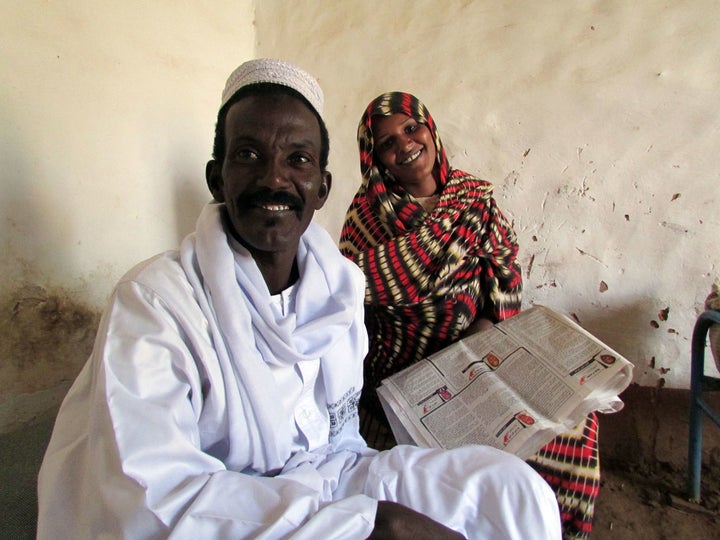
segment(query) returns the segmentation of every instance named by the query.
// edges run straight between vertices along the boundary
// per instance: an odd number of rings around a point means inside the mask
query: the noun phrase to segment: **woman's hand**
[[[422,514],[397,503],[386,501],[379,501],[375,521],[375,528],[367,540],[464,540],[464,535],[454,531]]]

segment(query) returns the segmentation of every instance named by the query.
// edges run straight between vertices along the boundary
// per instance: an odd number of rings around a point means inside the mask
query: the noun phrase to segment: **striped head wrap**
[[[516,258],[518,249],[515,233],[495,203],[490,183],[451,167],[433,119],[426,107],[415,96],[405,93],[393,92],[380,95],[368,105],[359,123],[358,138],[362,183],[348,210],[340,239],[340,250],[364,270],[366,277],[366,323],[370,336],[370,351],[366,360],[366,385],[369,394],[387,376],[457,340],[462,332],[481,314],[500,321],[520,311],[522,282],[520,266]],[[392,178],[375,154],[372,128],[374,117],[396,114],[405,114],[428,127],[435,143],[440,199],[430,213]]]

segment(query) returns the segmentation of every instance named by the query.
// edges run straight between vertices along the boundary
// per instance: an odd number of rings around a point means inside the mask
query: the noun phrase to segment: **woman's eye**
[[[411,134],[409,133],[414,133],[418,128],[418,124],[413,124],[406,127],[406,133]]]
[[[391,148],[393,143],[391,138],[388,138],[379,143],[378,148],[381,150],[387,150]]]

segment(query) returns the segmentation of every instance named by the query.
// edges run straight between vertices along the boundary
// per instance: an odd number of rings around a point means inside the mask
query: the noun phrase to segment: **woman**
[[[434,121],[425,106],[413,95],[395,92],[380,95],[368,105],[361,119],[358,130],[362,183],[348,210],[340,241],[340,250],[366,273],[366,324],[370,338],[370,350],[365,361],[365,387],[360,406],[368,417],[384,419],[375,390],[384,378],[471,333],[519,313],[521,305],[522,281],[516,236],[492,197],[493,185],[450,166]],[[594,413],[573,432],[555,439],[529,461],[557,492],[566,538],[585,538],[591,532],[594,503],[599,487],[599,467],[597,447],[597,420]]]

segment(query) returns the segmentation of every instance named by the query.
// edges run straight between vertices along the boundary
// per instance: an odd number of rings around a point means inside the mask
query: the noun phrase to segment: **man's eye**
[[[256,160],[260,158],[257,152],[251,149],[242,148],[235,151],[234,155],[236,159],[245,160]]]
[[[308,156],[304,154],[300,153],[295,153],[297,154],[292,154],[289,159],[289,162],[293,164],[301,164],[310,163],[312,159]]]

